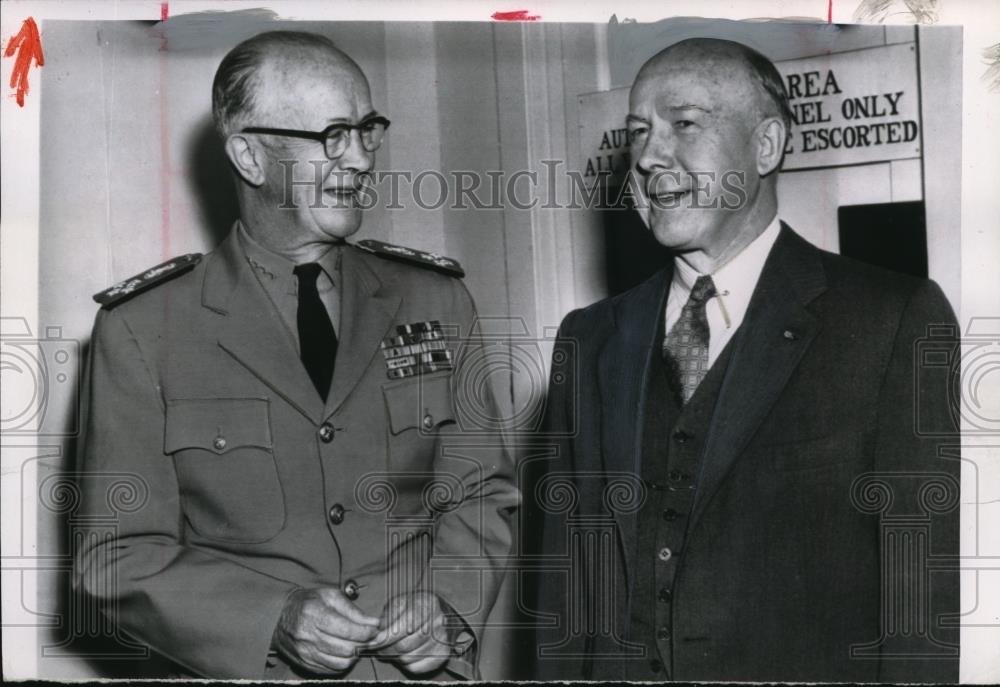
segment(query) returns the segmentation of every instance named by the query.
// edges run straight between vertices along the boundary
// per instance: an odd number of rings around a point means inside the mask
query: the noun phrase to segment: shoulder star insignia
[[[367,239],[353,244],[360,249],[384,258],[396,260],[435,270],[456,277],[464,277],[465,273],[460,264],[455,260],[438,254],[391,244],[375,240]]]
[[[188,271],[200,262],[203,254],[193,253],[174,258],[132,277],[117,283],[109,288],[94,295],[93,299],[105,309],[110,309],[138,294],[172,279]]]

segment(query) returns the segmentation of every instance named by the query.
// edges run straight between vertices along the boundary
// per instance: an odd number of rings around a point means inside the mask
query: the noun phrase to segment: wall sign
[[[784,162],[784,170],[849,165],[920,157],[920,123],[915,44],[913,42],[775,63],[783,77],[795,119]]]

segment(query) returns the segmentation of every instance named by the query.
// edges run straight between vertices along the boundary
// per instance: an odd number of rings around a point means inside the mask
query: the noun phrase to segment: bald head
[[[755,50],[736,42],[718,39],[692,38],[674,44],[657,53],[642,66],[636,79],[637,84],[642,80],[654,79],[673,70],[681,69],[696,70],[707,82],[718,82],[728,80],[730,88],[739,89],[738,93],[743,98],[734,98],[735,102],[753,103],[754,125],[766,117],[780,117],[784,123],[787,132],[791,127],[792,115],[780,73],[769,59]]]
[[[345,53],[337,48],[328,38],[311,33],[288,31],[273,31],[259,34],[239,44],[228,53],[219,66],[214,79],[212,105],[215,127],[224,138],[246,126],[258,125],[282,106],[282,96],[293,94],[302,83],[336,81],[344,90],[368,89],[367,81],[359,66]]]

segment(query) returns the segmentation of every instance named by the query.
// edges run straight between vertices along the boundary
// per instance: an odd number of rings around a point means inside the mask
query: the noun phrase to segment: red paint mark
[[[18,34],[10,39],[4,53],[4,57],[11,57],[17,51],[14,65],[10,81],[10,87],[16,90],[16,100],[19,107],[24,107],[24,97],[29,89],[28,74],[33,58],[38,67],[44,66],[44,60],[38,28],[33,18],[29,17],[24,22]]]
[[[828,23],[832,23],[833,19],[833,0],[828,0],[828,15],[827,19]]]
[[[491,15],[492,19],[499,21],[536,21],[540,19],[540,15],[530,15],[528,10],[515,10],[517,11],[501,12],[496,12]]]
[[[166,21],[169,17],[169,2],[161,2],[160,7],[161,21]]]

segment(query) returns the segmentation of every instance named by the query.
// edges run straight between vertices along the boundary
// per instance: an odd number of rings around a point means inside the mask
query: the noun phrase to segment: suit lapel
[[[614,473],[626,472],[638,477],[641,473],[641,450],[650,357],[659,347],[660,334],[658,327],[672,275],[672,264],[662,270],[637,288],[633,294],[620,300],[614,309],[614,326],[598,355],[598,390],[602,412],[601,454],[605,474],[612,480]],[[623,551],[626,579],[630,579],[636,553],[637,513],[616,513]]]
[[[325,413],[328,417],[340,407],[357,384],[374,356],[379,352],[381,340],[388,334],[401,302],[400,294],[381,281],[361,251],[349,247],[344,249],[342,261],[342,305],[341,328],[334,374]]]
[[[827,288],[818,251],[782,223],[782,230],[768,258],[740,329],[732,343],[735,347],[722,384],[707,438],[702,471],[698,481],[690,527],[697,522],[710,500],[781,393],[794,370],[819,330],[819,322],[805,307]]]
[[[306,417],[317,423],[322,415],[322,401],[299,359],[294,340],[290,337],[273,305],[251,271],[234,230],[211,256],[206,271],[202,295],[203,306],[213,310],[224,318],[218,338],[219,345],[252,373]]]

